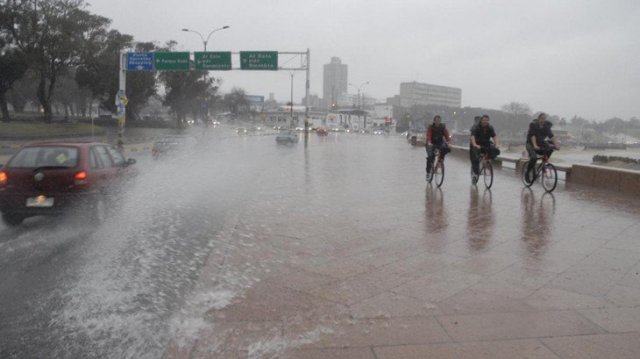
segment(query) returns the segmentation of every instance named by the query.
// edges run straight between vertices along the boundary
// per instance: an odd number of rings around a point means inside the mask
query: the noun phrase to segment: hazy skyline
[[[304,1],[195,1],[141,0],[136,2],[120,0],[89,0],[89,11],[112,19],[112,28],[133,35],[137,41],[177,41],[181,50],[202,51],[202,42],[196,34],[180,31],[186,27],[207,34],[210,30],[225,25],[232,27],[213,34],[207,48],[212,51],[268,50],[285,51],[311,51],[311,94],[322,96],[322,67],[335,55],[349,66],[349,82],[359,84],[369,81],[363,92],[382,101],[398,93],[400,83],[414,81],[462,88],[462,106],[497,108],[511,101],[527,103],[534,111],[542,111],[568,118],[578,115],[590,119],[602,120],[615,116],[626,119],[640,116],[640,2],[632,0],[596,1],[449,1],[445,2],[415,1],[342,0]],[[288,71],[270,72],[211,72],[214,77],[223,79],[222,90],[226,92],[233,87],[243,87],[249,94],[267,96],[272,91],[280,102],[288,100],[290,93],[290,75]],[[304,71],[294,74],[294,101],[298,102],[304,95]],[[280,63],[290,58],[282,55]]]

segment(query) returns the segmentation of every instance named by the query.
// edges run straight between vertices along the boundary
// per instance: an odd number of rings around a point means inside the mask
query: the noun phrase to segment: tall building
[[[340,58],[336,57],[332,57],[330,63],[324,65],[323,80],[323,99],[327,107],[330,108],[334,105],[337,105],[337,102],[341,94],[347,93],[348,87],[348,68],[346,64],[342,64]]]
[[[400,93],[398,97],[394,99],[397,105],[404,107],[409,107],[415,105],[439,105],[453,107],[461,107],[461,89],[450,87],[414,82],[400,83]]]

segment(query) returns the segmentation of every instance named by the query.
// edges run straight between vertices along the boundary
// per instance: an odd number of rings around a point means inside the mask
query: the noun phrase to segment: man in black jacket
[[[530,123],[528,133],[527,131],[526,146],[530,159],[528,163],[525,175],[525,180],[530,184],[531,174],[536,162],[538,154],[551,156],[553,148],[559,149],[559,144],[551,129],[552,123],[547,120],[547,115],[544,113],[540,113],[537,119],[535,119]],[[546,141],[547,139],[551,139],[553,146],[550,146]]]

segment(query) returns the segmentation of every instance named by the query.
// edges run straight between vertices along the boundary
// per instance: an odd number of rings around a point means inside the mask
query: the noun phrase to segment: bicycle
[[[494,174],[491,160],[489,156],[489,151],[485,149],[483,156],[480,166],[479,174],[483,177],[485,186],[488,190],[492,187]]]
[[[427,174],[427,182],[431,184],[435,177],[435,183],[438,188],[440,188],[443,182],[445,173],[444,158],[441,154],[440,148],[435,148],[434,153],[436,159],[434,164],[432,164],[431,170]]]
[[[549,162],[550,155],[553,151],[553,147],[549,147],[542,156],[536,156],[535,160],[536,164],[534,168],[530,182],[525,178],[528,171],[528,162],[526,167],[522,169],[522,182],[527,187],[531,187],[535,181],[537,179],[542,176],[541,184],[547,193],[553,192],[557,185],[558,178],[555,166]],[[539,159],[542,162],[538,163]]]
[[[480,161],[478,176],[471,169],[471,177],[473,185],[477,185],[480,176],[482,176],[484,181],[485,186],[488,190],[492,187],[493,181],[493,169],[491,159],[489,156],[489,149],[484,147],[484,153],[481,154],[482,157]]]

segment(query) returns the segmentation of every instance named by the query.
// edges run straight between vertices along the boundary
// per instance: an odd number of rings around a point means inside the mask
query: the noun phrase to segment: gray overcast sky
[[[311,51],[311,93],[322,94],[322,65],[328,63],[332,56],[339,56],[349,67],[349,82],[356,84],[371,81],[362,89],[366,94],[381,100],[398,93],[400,82],[416,81],[462,88],[462,105],[497,108],[510,101],[527,102],[535,112],[540,110],[570,118],[575,114],[591,119],[603,120],[615,115],[627,119],[632,116],[640,117],[640,0],[496,0],[492,1],[464,0],[457,1],[393,0],[228,0],[224,1],[184,0],[88,0],[91,12],[113,19],[112,27],[134,36],[136,40],[164,42],[171,39],[178,41],[180,49],[199,52],[203,45],[197,34],[181,32],[181,28],[187,27],[205,34],[217,27],[228,24],[232,28],[212,34],[208,50],[233,51],[248,50]],[[273,91],[279,101],[287,101],[290,91],[290,76],[288,72],[233,72],[211,73],[223,80],[223,92],[235,86],[244,88],[250,94],[266,96]],[[304,94],[304,72],[296,72],[294,79],[294,99],[297,103]]]

